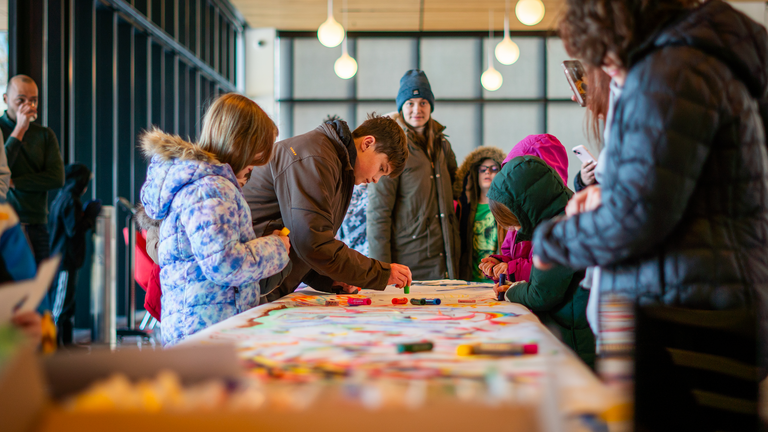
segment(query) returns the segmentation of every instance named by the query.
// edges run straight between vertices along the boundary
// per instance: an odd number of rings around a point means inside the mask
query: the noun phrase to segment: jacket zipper
[[[237,287],[233,287],[233,289],[235,296],[235,300],[236,312],[237,314],[241,313],[240,302],[240,292],[239,287],[235,286]]]

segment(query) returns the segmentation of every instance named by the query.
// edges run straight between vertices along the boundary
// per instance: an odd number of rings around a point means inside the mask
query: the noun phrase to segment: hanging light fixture
[[[509,35],[509,0],[506,0],[506,9],[504,23],[504,39],[496,45],[495,52],[495,57],[501,64],[508,65],[514,64],[518,59],[520,55],[520,51],[518,45],[512,41]]]
[[[338,76],[343,79],[350,79],[356,74],[358,67],[356,60],[348,54],[348,38],[344,37],[342,44],[342,55],[336,61],[334,65],[334,70],[337,75]],[[345,24],[347,24],[347,14],[345,6],[344,17]]]
[[[495,91],[499,89],[503,82],[503,78],[500,72],[493,67],[493,57],[491,52],[492,42],[492,11],[489,11],[489,37],[487,53],[488,51],[488,69],[484,71],[481,77],[481,83],[484,88],[489,91]]]
[[[347,45],[347,39],[346,37],[342,43],[342,55],[338,58],[334,64],[334,70],[337,75],[338,76],[343,79],[350,79],[356,74],[358,67],[356,60],[348,54]]]
[[[519,0],[515,8],[515,13],[518,19],[522,24],[530,26],[538,24],[543,18],[545,14],[545,7],[541,0]]]
[[[345,37],[345,30],[343,26],[333,18],[333,0],[328,0],[328,17],[326,21],[319,26],[317,34],[319,40],[321,44],[327,47],[335,47],[339,45]]]

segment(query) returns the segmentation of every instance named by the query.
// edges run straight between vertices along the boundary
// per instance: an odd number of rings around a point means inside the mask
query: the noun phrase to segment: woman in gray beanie
[[[398,262],[410,267],[414,280],[454,279],[459,277],[458,269],[460,253],[458,222],[454,210],[453,182],[457,171],[457,162],[450,144],[443,133],[445,128],[431,117],[435,102],[427,76],[420,70],[408,70],[400,81],[400,88],[396,99],[398,112],[391,115],[405,131],[408,139],[409,156],[403,174],[395,179],[384,177],[377,183],[368,185],[367,232],[370,257],[387,262]]]

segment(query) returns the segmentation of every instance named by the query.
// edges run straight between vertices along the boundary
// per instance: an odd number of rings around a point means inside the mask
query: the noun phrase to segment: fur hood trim
[[[156,156],[163,161],[168,161],[176,159],[181,160],[194,160],[212,163],[219,163],[214,154],[202,149],[197,145],[184,140],[180,136],[168,134],[155,127],[151,129],[143,133],[140,138],[140,145],[143,153],[147,159],[151,159]]]
[[[465,179],[474,165],[475,165],[486,159],[491,159],[496,161],[500,167],[506,155],[501,149],[491,146],[481,146],[468,154],[457,171],[453,186],[453,192],[455,197],[463,194],[465,186]]]

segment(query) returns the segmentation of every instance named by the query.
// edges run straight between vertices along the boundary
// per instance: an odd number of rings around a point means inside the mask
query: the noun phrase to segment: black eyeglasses
[[[499,169],[499,167],[495,165],[493,166],[479,166],[478,170],[480,174],[481,173],[485,173],[490,170],[491,173],[498,173]]]

